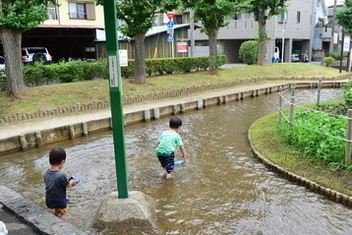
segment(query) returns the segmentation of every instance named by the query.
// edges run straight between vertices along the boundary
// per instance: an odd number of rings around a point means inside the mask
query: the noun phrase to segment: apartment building
[[[58,0],[59,7],[49,3],[48,10],[49,19],[44,22],[40,25],[28,31],[23,33],[22,44],[23,47],[47,47],[50,53],[53,57],[54,61],[71,58],[77,59],[79,58],[94,59],[96,56],[95,42],[97,35],[97,31],[104,29],[104,15],[102,6],[96,6],[94,1],[86,0]]]
[[[325,32],[326,26],[322,24],[327,18],[327,12],[324,0],[289,0],[288,5],[287,12],[279,16],[275,16],[267,21],[267,30],[269,38],[267,42],[266,59],[269,64],[273,55],[279,55],[280,61],[291,62],[291,54],[298,54],[301,59],[304,54],[308,55],[309,60],[320,60],[322,57],[326,48],[322,43],[327,41],[327,36],[330,32]],[[248,40],[252,40],[257,37],[258,25],[254,18],[253,14],[249,13],[244,13],[227,17],[226,20],[230,24],[228,26],[220,29],[218,36],[218,52],[226,55],[229,63],[238,63],[242,62],[239,58],[239,49],[242,43]],[[196,30],[195,35],[195,45],[194,52],[195,56],[204,55],[208,55],[208,36]]]

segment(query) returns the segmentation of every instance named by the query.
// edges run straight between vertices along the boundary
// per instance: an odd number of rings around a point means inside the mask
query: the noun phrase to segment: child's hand
[[[185,155],[184,157],[183,155],[182,160],[186,162],[187,159]]]

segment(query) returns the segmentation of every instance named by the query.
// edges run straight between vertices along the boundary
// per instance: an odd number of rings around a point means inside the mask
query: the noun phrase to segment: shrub
[[[280,126],[281,132],[289,141],[291,145],[301,148],[307,158],[311,160],[317,160],[321,161],[335,169],[347,169],[347,167],[344,163],[344,158],[345,142],[342,141],[345,137],[347,123],[345,119],[334,117],[326,113],[308,111],[306,110],[297,110],[294,115],[294,124],[290,127],[287,121],[282,122]]]
[[[44,65],[40,63],[35,63],[31,65],[24,66],[24,76],[26,84],[30,86],[42,85],[59,82],[63,83],[68,82],[86,80],[91,80],[95,78],[108,78],[109,73],[107,59],[101,59],[91,62],[80,60],[74,60],[70,59],[70,60],[48,65]],[[202,57],[195,57],[191,58],[187,57],[153,59],[146,59],[146,72],[149,76],[159,74],[178,72],[189,72],[192,70],[207,69],[209,66],[208,56],[204,56]],[[134,73],[134,60],[130,59],[128,62],[128,66],[121,67],[121,76],[126,78],[133,77]],[[225,55],[219,55],[217,60],[218,66],[222,65],[226,63],[226,59]],[[0,85],[5,83],[5,77],[0,81]]]
[[[348,52],[343,52],[343,55],[341,59],[341,51],[339,50],[334,50],[330,52],[330,57],[334,58],[335,60],[339,60],[343,59],[343,58],[348,56]]]
[[[257,63],[258,57],[258,42],[254,40],[249,40],[251,41],[247,41],[241,44],[239,51],[239,57],[243,62],[249,64],[247,65],[255,64]]]
[[[333,62],[334,64],[335,60],[333,57],[324,57],[324,59],[323,60],[326,66],[327,67],[329,67]]]
[[[347,82],[345,86],[344,93],[344,99],[347,109],[351,109],[352,107],[352,82],[350,81],[351,82]]]

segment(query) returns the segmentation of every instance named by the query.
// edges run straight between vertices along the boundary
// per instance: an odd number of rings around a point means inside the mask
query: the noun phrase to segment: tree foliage
[[[286,7],[286,3],[289,0],[263,0],[259,1],[255,0],[249,0],[246,4],[246,11],[254,14],[255,19],[258,23],[258,28],[259,26],[258,33],[259,33],[258,38],[259,47],[258,58],[258,64],[262,66],[265,62],[265,54],[267,37],[266,26],[266,21],[272,17],[272,16],[277,15],[284,13]]]
[[[134,81],[137,83],[145,83],[145,46],[144,41],[146,32],[152,27],[157,13],[164,13],[168,11],[172,10],[177,7],[177,1],[167,0],[150,0],[146,1],[134,0],[118,0],[117,3],[117,18],[123,22],[119,27],[119,30],[124,34],[134,39],[134,43],[135,71]]]
[[[341,25],[347,34],[352,34],[352,20],[351,22],[352,14],[352,0],[345,0],[344,7],[336,12],[335,14],[335,18],[338,24]]]
[[[55,0],[0,0],[0,29],[5,28],[10,28],[18,30],[23,32],[29,30],[34,27],[40,24],[48,18],[47,7],[49,2],[55,4]]]
[[[237,3],[241,1],[239,0],[182,0],[183,6],[193,10],[195,19],[201,20],[203,27],[202,31],[209,36],[209,59],[210,65],[209,69],[211,74],[215,74],[217,71],[217,65],[216,61],[217,57],[217,36],[219,29],[229,24],[225,21],[225,17],[231,14],[234,14],[239,11],[239,8],[236,8]]]
[[[22,32],[26,31],[40,24],[48,18],[47,10],[46,9],[49,2],[56,4],[56,0],[0,0],[0,38],[3,44],[6,70],[6,87],[9,94],[15,97],[20,97],[20,94],[25,88],[23,77],[21,55],[21,42]]]

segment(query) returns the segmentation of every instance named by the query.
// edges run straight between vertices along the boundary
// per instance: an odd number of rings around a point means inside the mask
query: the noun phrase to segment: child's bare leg
[[[166,179],[172,179],[173,177],[171,174],[171,172],[166,174]]]
[[[56,216],[64,221],[67,221],[68,219],[67,214],[68,213],[64,212],[55,211],[54,214]]]
[[[163,167],[161,172],[160,175],[162,177],[164,177],[166,174],[166,169],[167,168]]]
[[[58,213],[60,214],[55,213],[53,214],[64,221],[67,221],[67,213]]]

